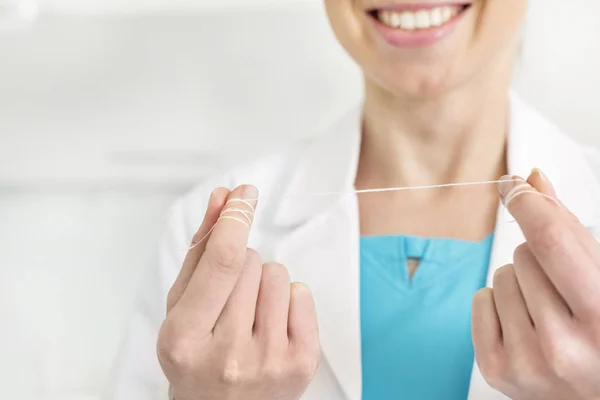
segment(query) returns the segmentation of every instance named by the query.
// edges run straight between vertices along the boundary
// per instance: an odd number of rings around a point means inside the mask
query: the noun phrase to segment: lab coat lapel
[[[348,400],[359,400],[361,393],[361,373],[359,303],[359,230],[356,217],[357,205],[355,196],[348,196],[340,199],[338,203],[315,220],[293,232],[284,240],[276,254],[276,259],[289,267],[293,280],[307,283],[313,292],[319,321],[321,344],[325,362],[330,366]]]
[[[600,223],[600,188],[595,174],[589,165],[582,148],[548,122],[539,114],[521,101],[514,93],[511,97],[511,118],[508,142],[508,169],[510,174],[526,178],[534,167],[541,168],[553,183],[560,199],[589,229]],[[487,282],[487,287],[492,287],[494,274],[497,269],[504,265],[512,263],[514,250],[526,241],[519,226],[502,206],[498,210],[497,223]],[[469,400],[504,400],[508,398],[487,385],[475,362],[473,370]]]
[[[327,136],[306,152],[286,186],[285,194],[275,216],[275,226],[280,226],[287,235],[280,239],[273,252],[276,261],[284,263],[290,268],[292,279],[307,282],[311,287],[315,297],[320,327],[322,348],[325,362],[330,366],[348,400],[360,400],[362,387],[360,341],[359,239],[360,235],[357,198],[354,194],[308,198],[294,195],[319,192],[349,192],[353,190],[360,148],[361,109],[354,109]],[[559,196],[568,208],[574,212],[585,225],[590,227],[600,223],[600,189],[594,171],[589,167],[581,148],[562,134],[513,94],[511,98],[511,118],[508,142],[508,169],[511,174],[527,176],[533,167],[542,168],[553,182]],[[514,249],[525,240],[517,223],[510,223],[510,215],[500,207],[487,284],[492,287],[494,273],[498,267],[512,262]],[[469,400],[506,400],[505,396],[487,386],[475,363],[473,371]]]
[[[359,239],[360,235],[357,198],[353,192],[360,144],[360,110],[352,110],[315,149],[310,149],[288,186],[287,194],[276,217],[277,225],[292,227],[286,237],[281,239],[274,252],[275,260],[288,266],[293,280],[307,283],[313,292],[317,310],[324,363],[328,364],[348,400],[359,400],[361,396],[361,377],[359,287]],[[343,195],[319,196],[308,199],[294,197],[299,193],[332,192],[349,192]]]

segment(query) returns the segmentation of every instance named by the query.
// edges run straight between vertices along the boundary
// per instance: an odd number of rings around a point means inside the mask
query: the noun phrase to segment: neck
[[[358,188],[427,185],[454,182],[471,182],[497,179],[506,172],[505,153],[509,108],[508,89],[510,82],[510,67],[501,75],[502,79],[498,79],[498,71],[490,71],[489,76],[480,77],[467,85],[434,99],[415,99],[399,98],[374,83],[367,82],[364,110],[363,138],[360,164],[356,183]]]

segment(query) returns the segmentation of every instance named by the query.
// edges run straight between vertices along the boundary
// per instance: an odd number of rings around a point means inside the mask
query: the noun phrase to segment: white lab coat
[[[162,248],[159,266],[145,287],[142,299],[133,317],[127,343],[122,353],[123,361],[118,370],[111,400],[167,400],[167,384],[162,375],[155,356],[155,343],[158,330],[164,316],[166,293],[177,275],[190,240],[201,221],[210,191],[217,186],[233,187],[245,183],[255,184],[264,196],[261,200],[249,244],[258,250],[265,261],[284,263],[289,269],[293,280],[306,282],[312,288],[317,306],[323,355],[323,361],[303,400],[359,400],[361,396],[361,359],[359,305],[359,216],[356,195],[348,195],[301,198],[292,195],[316,192],[352,191],[359,157],[361,113],[359,107],[346,115],[325,134],[287,151],[234,170],[222,178],[205,183],[177,202],[172,211],[168,235]],[[576,144],[513,94],[511,98],[511,117],[508,145],[508,168],[510,173],[527,177],[533,166],[543,169],[553,182],[560,197],[588,228],[595,231],[600,221],[600,155],[595,151]],[[491,258],[488,283],[491,287],[493,273],[498,267],[512,262],[513,250],[525,240],[517,224],[506,223],[506,219],[499,218]],[[493,400],[506,398],[487,386],[475,364],[468,400]]]

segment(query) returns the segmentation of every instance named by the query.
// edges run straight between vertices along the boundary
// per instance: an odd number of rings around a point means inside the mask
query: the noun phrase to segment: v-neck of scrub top
[[[363,388],[363,400],[397,399],[408,400],[463,400],[467,399],[474,357],[471,335],[471,301],[475,292],[485,286],[493,241],[493,235],[480,242],[472,242],[449,239],[402,236],[370,236],[361,238],[361,271],[360,275]],[[418,266],[411,279],[407,265],[410,259],[418,260]]]

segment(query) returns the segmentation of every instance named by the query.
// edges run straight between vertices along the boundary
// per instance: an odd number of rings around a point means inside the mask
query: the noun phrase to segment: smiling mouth
[[[372,9],[367,12],[373,18],[390,28],[406,31],[426,30],[443,26],[449,23],[462,14],[471,7],[471,4],[455,4],[428,8],[427,7],[411,6],[410,9]]]

